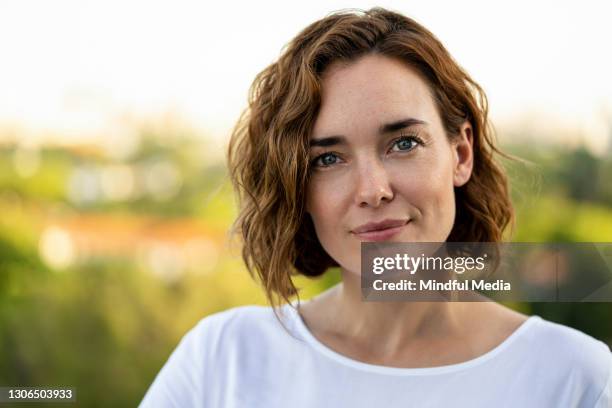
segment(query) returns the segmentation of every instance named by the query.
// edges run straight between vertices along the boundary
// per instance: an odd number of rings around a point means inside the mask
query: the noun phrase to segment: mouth
[[[409,223],[411,221],[409,220],[404,223],[400,225],[391,226],[386,228],[382,228],[368,231],[358,232],[351,231],[351,233],[361,240],[374,241],[384,241],[389,239],[400,233]]]

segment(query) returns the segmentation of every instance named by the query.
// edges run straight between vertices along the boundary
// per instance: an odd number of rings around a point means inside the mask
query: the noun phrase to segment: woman
[[[242,205],[236,226],[244,241],[243,257],[250,273],[259,277],[273,307],[244,306],[206,317],[182,339],[144,398],[141,406],[266,407],[435,407],[442,406],[499,407],[609,407],[612,402],[612,359],[608,346],[576,330],[513,311],[494,302],[362,302],[360,280],[360,244],[366,241],[419,242],[498,242],[513,219],[506,178],[494,157],[496,153],[488,123],[486,100],[481,88],[457,65],[439,41],[421,25],[397,13],[377,8],[367,12],[338,12],[308,26],[286,48],[280,58],[257,76],[251,91],[250,106],[234,131],[229,150],[229,167]],[[290,302],[297,292],[290,275],[320,276],[331,266],[340,266],[343,282],[307,302]]]

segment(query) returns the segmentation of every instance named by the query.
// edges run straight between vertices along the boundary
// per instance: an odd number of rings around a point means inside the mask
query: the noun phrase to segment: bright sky
[[[255,74],[276,58],[282,46],[306,25],[334,10],[348,7],[367,8],[378,5],[394,9],[415,18],[438,36],[454,56],[488,92],[494,121],[520,132],[522,127],[559,131],[560,135],[570,129],[588,134],[588,142],[597,150],[605,149],[612,122],[612,55],[609,42],[612,38],[611,2],[588,0],[578,2],[533,0],[508,2],[479,0],[445,1],[314,1],[288,2],[184,1],[0,0],[0,127],[16,129],[32,138],[43,138],[51,132],[76,143],[106,133],[127,113],[140,117],[150,117],[171,112],[218,139],[223,140],[245,104],[248,88]]]

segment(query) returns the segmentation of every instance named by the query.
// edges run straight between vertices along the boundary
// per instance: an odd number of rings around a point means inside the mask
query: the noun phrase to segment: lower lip
[[[389,228],[382,230],[372,231],[361,233],[355,233],[355,235],[361,239],[372,241],[383,241],[391,238],[400,232],[407,224],[405,224],[400,226]]]

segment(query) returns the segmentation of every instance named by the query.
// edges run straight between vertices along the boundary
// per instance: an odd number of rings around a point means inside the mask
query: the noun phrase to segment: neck
[[[375,348],[385,354],[391,354],[403,348],[408,344],[416,344],[433,339],[447,338],[460,331],[461,316],[464,311],[465,304],[456,302],[376,302],[362,301],[360,275],[342,269],[342,276],[343,282],[330,290],[321,297],[321,301],[326,303],[325,309],[326,319],[324,326],[338,336],[349,338],[369,348]]]

